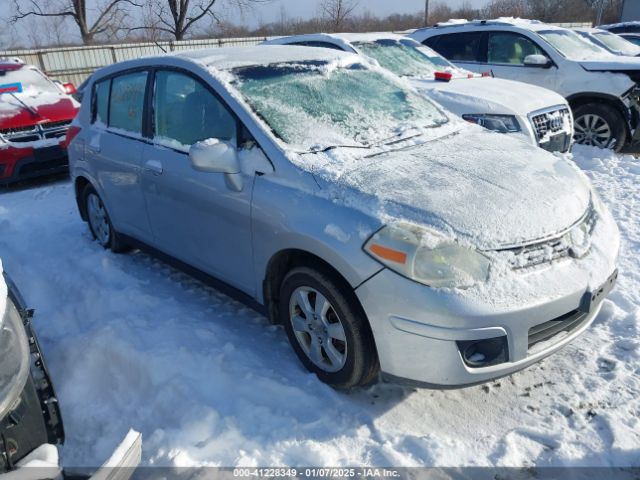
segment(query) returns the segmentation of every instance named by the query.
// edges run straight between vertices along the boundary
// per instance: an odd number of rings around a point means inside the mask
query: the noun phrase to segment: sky
[[[231,3],[231,0],[219,0],[221,7],[225,12],[225,18],[236,24],[243,24],[254,27],[280,19],[283,10],[289,18],[310,18],[318,14],[321,0],[272,0],[262,4],[258,4],[241,15],[237,12],[224,8],[225,2]],[[358,13],[367,11],[377,16],[385,16],[395,13],[414,13],[424,9],[425,0],[359,0]],[[27,45],[31,42],[25,29],[33,28],[31,22],[19,24],[15,29],[8,26],[5,21],[11,16],[11,0],[0,0],[0,31],[0,47],[1,51],[5,43],[12,37],[20,38],[19,43]],[[432,4],[441,3],[456,7],[464,3],[477,7],[485,5],[488,0],[430,0]],[[68,30],[69,42],[78,41],[77,29],[72,25]],[[99,0],[88,0],[89,8]]]
[[[274,0],[267,4],[254,7],[254,12],[245,15],[245,22],[253,25],[261,21],[267,23],[276,20],[280,17],[280,13],[283,7],[289,17],[299,18],[310,18],[316,14],[321,0]],[[386,16],[395,13],[414,13],[425,8],[425,0],[360,0],[358,10],[361,12],[367,10],[378,16]],[[453,7],[461,6],[466,0],[430,0],[432,4],[439,2],[447,4]],[[488,0],[468,0],[465,2],[475,7],[476,6],[482,6],[486,4]]]

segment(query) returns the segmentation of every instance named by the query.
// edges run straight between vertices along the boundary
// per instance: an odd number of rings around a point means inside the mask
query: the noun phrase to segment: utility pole
[[[426,27],[428,26],[429,12],[429,0],[425,0],[425,9],[424,22],[424,26]]]

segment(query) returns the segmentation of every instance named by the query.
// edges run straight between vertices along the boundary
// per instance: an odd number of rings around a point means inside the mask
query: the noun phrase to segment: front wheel
[[[575,120],[574,131],[575,129],[574,139],[576,143],[605,148],[611,148],[619,152],[625,145],[627,136],[627,132],[624,119],[618,111],[607,105],[595,103],[589,103],[576,108],[574,114]]]
[[[286,330],[290,342],[299,358],[308,370],[316,374],[320,380],[336,388],[345,389],[369,383],[376,377],[379,370],[378,360],[372,333],[362,310],[350,289],[336,278],[332,273],[321,268],[298,267],[289,272],[282,283],[280,294],[280,319]]]

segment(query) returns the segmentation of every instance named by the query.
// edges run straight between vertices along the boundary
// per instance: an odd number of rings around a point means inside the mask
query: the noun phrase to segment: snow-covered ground
[[[350,394],[333,391],[304,370],[289,346],[284,331],[247,308],[145,254],[113,255],[94,243],[76,211],[72,187],[67,181],[0,194],[0,258],[36,314],[34,321],[60,398],[68,441],[61,451],[64,466],[95,466],[104,461],[131,427],[144,434],[144,465],[203,465],[446,466],[497,465],[502,466],[557,465],[640,466],[640,181],[640,160],[586,147],[576,147],[576,162],[587,171],[617,219],[623,239],[619,283],[590,330],[562,351],[527,370],[490,384],[456,391],[417,390],[382,384]]]

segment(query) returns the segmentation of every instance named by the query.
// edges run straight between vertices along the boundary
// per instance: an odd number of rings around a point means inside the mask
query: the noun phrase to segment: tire
[[[608,105],[599,103],[589,103],[576,108],[574,112],[574,121],[575,130],[574,139],[577,143],[596,146],[602,148],[612,148],[616,151],[620,151],[625,146],[627,138],[627,130],[624,118],[616,109]]]
[[[119,253],[127,251],[129,247],[119,234],[114,229],[107,211],[100,197],[92,185],[88,184],[84,189],[82,194],[83,204],[85,210],[90,231],[94,239],[105,249],[109,248],[115,253]]]
[[[372,333],[365,315],[348,285],[327,269],[320,267],[298,267],[293,269],[285,276],[280,289],[280,321],[285,327],[290,343],[304,366],[322,381],[338,389],[346,389],[371,383],[376,377],[379,371],[379,364]],[[327,305],[323,310],[320,305]],[[319,304],[320,299],[326,300]]]

